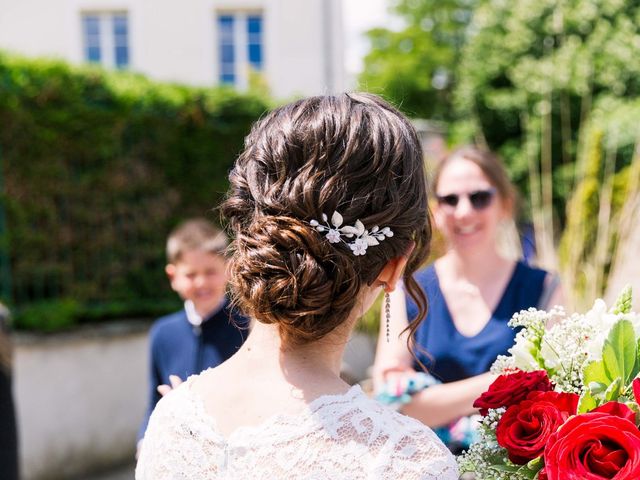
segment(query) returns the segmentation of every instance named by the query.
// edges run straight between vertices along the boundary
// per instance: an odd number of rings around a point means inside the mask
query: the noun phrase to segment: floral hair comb
[[[321,225],[320,222],[314,219],[310,221],[310,225],[314,227],[317,231],[322,233],[327,232],[325,236],[330,243],[336,243],[343,242],[349,247],[355,256],[365,255],[368,247],[379,245],[379,243],[389,237],[393,237],[393,232],[388,226],[381,229],[375,225],[370,231],[366,229],[362,222],[358,219],[353,226],[349,225],[342,226],[344,221],[342,215],[338,212],[334,210],[330,225],[327,214],[322,213],[322,220],[325,225]]]

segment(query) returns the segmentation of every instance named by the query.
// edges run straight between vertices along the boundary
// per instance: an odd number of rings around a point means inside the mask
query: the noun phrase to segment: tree
[[[452,90],[455,83],[455,71],[476,0],[396,0],[390,9],[403,20],[405,27],[400,31],[378,28],[367,32],[372,47],[364,62],[364,70],[359,79],[361,88],[384,96],[397,105],[410,116],[442,120],[452,120]]]
[[[552,244],[566,223],[565,205],[574,191],[592,203],[590,213],[599,208],[598,235],[606,242],[609,234],[604,232],[611,214],[610,188],[615,174],[628,167],[632,160],[633,140],[622,142],[623,129],[600,125],[600,130],[607,134],[597,141],[597,129],[590,127],[608,105],[629,102],[640,97],[640,0],[534,0],[504,1],[492,0],[480,3],[475,11],[463,50],[454,97],[459,118],[468,119],[457,123],[458,140],[471,137],[502,154],[516,183],[529,199],[539,247],[546,265],[556,267]],[[607,150],[606,161],[595,162],[601,148]],[[602,246],[600,257],[606,257],[607,247]],[[586,240],[586,251],[591,250],[592,240]],[[587,233],[594,229],[582,228]]]

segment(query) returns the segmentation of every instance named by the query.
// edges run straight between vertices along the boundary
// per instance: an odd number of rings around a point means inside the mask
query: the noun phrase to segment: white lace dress
[[[217,431],[215,420],[206,412],[201,397],[191,389],[191,378],[159,402],[151,417],[136,470],[136,480],[219,479],[309,480],[350,479],[458,480],[458,471],[454,458],[431,430],[419,422],[389,409],[370,399],[356,385],[343,395],[322,396],[311,403],[303,413],[292,415],[277,415],[257,426],[239,428],[226,439]]]

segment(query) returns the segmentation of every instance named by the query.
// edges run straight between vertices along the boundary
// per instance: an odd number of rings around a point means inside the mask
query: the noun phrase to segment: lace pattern
[[[357,385],[343,395],[323,396],[313,401],[303,413],[295,415],[276,415],[258,426],[240,427],[226,439],[217,431],[215,421],[205,410],[202,400],[190,387],[188,381],[160,401],[151,417],[136,470],[136,480],[221,479],[285,479],[292,480],[358,479],[457,480],[458,472],[454,458],[431,430],[415,420],[395,412],[368,398]]]

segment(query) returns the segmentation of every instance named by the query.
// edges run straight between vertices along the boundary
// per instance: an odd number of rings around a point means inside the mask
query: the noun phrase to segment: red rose
[[[640,404],[640,378],[635,378],[632,383],[632,388],[636,402],[636,403]]]
[[[572,417],[551,436],[544,454],[545,465],[544,472],[547,480],[577,480],[609,478],[619,480],[640,480],[640,432],[634,423],[624,418],[601,412],[591,412]]]
[[[549,392],[534,392],[525,400],[516,405],[510,406],[498,422],[496,433],[497,443],[507,450],[509,458],[513,463],[522,465],[542,455],[546,444],[552,434],[566,421],[568,417],[576,413],[579,398],[578,394],[547,391]]]
[[[591,413],[596,412],[608,413],[608,414],[627,419],[628,420],[635,424],[636,416],[635,412],[626,405],[615,401],[610,401],[592,410],[591,409]]]
[[[490,385],[489,389],[485,392],[474,402],[473,406],[480,409],[480,413],[484,416],[488,413],[488,409],[492,408],[507,407],[516,404],[525,399],[530,392],[535,391],[548,391],[553,390],[553,386],[548,377],[546,371],[542,371],[526,372],[520,371],[510,374],[501,375]]]
[[[577,407],[579,399],[579,395],[552,391],[533,391],[527,396],[527,400],[544,400],[553,403],[559,410],[567,412],[571,415],[575,415],[577,411]]]

